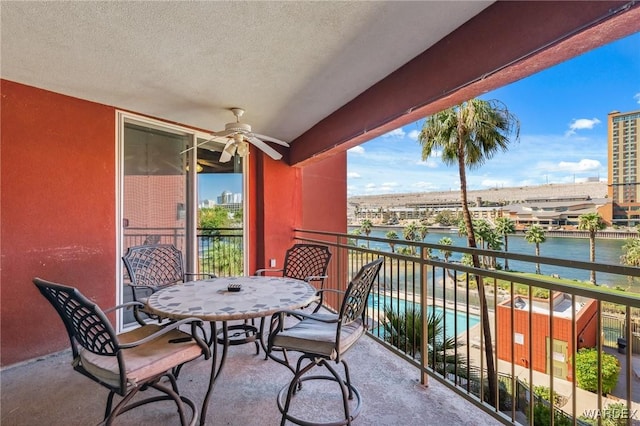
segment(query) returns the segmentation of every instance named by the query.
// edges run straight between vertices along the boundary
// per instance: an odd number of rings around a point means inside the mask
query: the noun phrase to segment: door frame
[[[116,275],[116,282],[115,305],[123,304],[123,263],[121,258],[123,249],[123,225],[124,213],[123,209],[124,181],[123,171],[124,161],[124,123],[134,123],[142,126],[154,128],[167,132],[190,136],[189,146],[194,146],[198,139],[210,139],[212,134],[188,127],[170,123],[125,111],[116,110],[115,171],[115,207],[116,211],[115,217],[116,263],[115,267]],[[196,164],[197,160],[197,150],[194,150],[194,155],[189,156],[189,170],[187,174],[187,189],[186,212],[187,218],[185,232],[185,269],[192,271],[198,271],[198,244],[197,237],[198,193]],[[243,260],[245,270],[248,264],[248,213],[248,198],[249,180],[247,176],[249,156],[245,156],[243,163],[242,173],[243,177],[243,236]],[[116,310],[116,331],[120,332],[137,326],[137,324],[124,325],[121,310]]]

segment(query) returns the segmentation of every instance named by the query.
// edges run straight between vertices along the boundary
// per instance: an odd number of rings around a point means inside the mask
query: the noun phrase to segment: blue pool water
[[[467,315],[469,329],[480,322],[479,316],[461,311],[456,312],[452,309],[443,309],[442,307],[429,305],[427,308],[427,313],[429,316],[433,310],[436,315],[444,315],[445,319],[445,333],[447,338],[459,335],[467,330]],[[387,307],[392,308],[394,312],[398,312],[403,313],[406,309],[407,303],[411,309],[420,310],[420,305],[412,302],[390,297],[385,297],[379,298],[377,294],[372,294],[369,298],[368,307],[382,311]],[[457,316],[457,325],[456,323]]]

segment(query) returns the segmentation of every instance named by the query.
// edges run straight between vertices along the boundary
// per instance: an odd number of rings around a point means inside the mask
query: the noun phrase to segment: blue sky
[[[242,174],[238,173],[217,173],[215,174],[199,174],[198,191],[199,189],[198,200],[201,202],[206,199],[215,201],[217,197],[221,195],[223,191],[229,191],[233,193],[242,193]]]
[[[598,177],[605,182],[607,178],[607,114],[615,110],[624,112],[640,110],[640,32],[484,95],[482,99],[495,99],[501,101],[520,120],[520,141],[510,143],[508,152],[497,154],[481,167],[467,172],[468,190],[518,186],[533,186],[542,184],[579,182],[591,177]],[[457,167],[446,166],[437,156],[421,161],[421,149],[417,139],[423,119],[381,136],[348,151],[348,196],[416,192],[459,190]]]

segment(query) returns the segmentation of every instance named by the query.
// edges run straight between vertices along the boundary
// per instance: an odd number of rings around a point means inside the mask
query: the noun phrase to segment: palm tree
[[[417,227],[415,223],[408,223],[403,229],[403,236],[405,240],[410,241],[415,241],[417,237]],[[410,252],[413,256],[415,253],[415,246],[411,245],[410,248]]]
[[[427,226],[423,224],[419,225],[418,225],[416,230],[417,236],[418,236],[420,241],[424,241],[429,232]]]
[[[385,237],[390,240],[397,240],[400,239],[395,231],[388,231],[387,233],[386,231]],[[395,242],[391,242],[391,241],[389,243],[391,250],[392,253],[395,253]]]
[[[349,232],[350,235],[359,236],[361,235],[361,230],[358,228],[356,228]],[[357,238],[355,239],[348,239],[348,245],[357,246],[358,244],[358,240]]]
[[[578,221],[579,219],[578,228],[580,230],[586,230],[589,232],[590,248],[590,261],[595,263],[595,238],[598,230],[602,230],[606,228],[606,224],[597,212],[590,213],[587,213],[579,216]],[[596,274],[595,270],[590,270],[590,280],[592,284],[596,285]]]
[[[622,246],[623,254],[620,259],[623,264],[627,266],[631,266],[640,267],[640,238],[634,237],[626,240],[624,245]]]
[[[491,228],[485,237],[485,240],[487,244],[487,248],[491,250],[498,251],[502,250],[502,246],[503,242],[502,240],[496,231]],[[497,264],[495,256],[490,256],[490,267],[496,268]]]
[[[428,353],[428,365],[440,374],[453,373],[457,371],[459,376],[466,368],[466,359],[462,356],[461,351],[455,351],[456,347],[464,346],[462,342],[458,342],[455,336],[445,336],[443,315],[430,311],[427,319]],[[395,308],[386,307],[384,311],[385,321],[383,322],[384,336],[385,341],[403,351],[414,358],[421,359],[422,335],[422,314],[420,309],[409,308],[404,312],[397,312]]]
[[[540,255],[540,244],[546,242],[546,237],[544,231],[541,227],[537,225],[532,225],[525,233],[525,240],[530,243],[535,243],[535,254],[538,258]],[[536,273],[541,274],[540,268],[540,264],[536,262]]]
[[[515,222],[511,219],[507,217],[500,217],[496,219],[496,231],[499,235],[503,237],[504,249],[505,252],[508,252],[508,234],[515,234]],[[508,260],[509,259],[505,258],[505,270],[509,270],[508,264]]]
[[[472,221],[476,240],[479,240],[481,244],[481,248],[484,250],[486,247],[485,243],[489,239],[492,232],[490,225],[486,220],[482,219],[477,219]],[[488,266],[487,257],[483,255],[482,262],[482,266]]]
[[[361,224],[360,228],[361,232],[365,234],[365,236],[369,236],[372,230],[372,222],[368,219],[364,219]],[[369,248],[369,240],[367,240],[367,248]]]
[[[442,237],[438,242],[438,244],[446,246],[450,246],[454,243],[450,237]],[[448,262],[448,260],[452,253],[450,250],[440,249],[440,251],[442,254],[445,260],[445,262]]]
[[[622,246],[623,254],[620,258],[622,264],[627,266],[631,266],[640,267],[640,238],[636,237],[626,239],[624,246]],[[633,282],[634,278],[633,274],[628,276],[630,286]]]
[[[447,109],[427,118],[419,135],[418,141],[422,146],[422,159],[426,161],[433,153],[441,152],[441,157],[446,164],[458,165],[462,209],[469,248],[477,248],[467,197],[466,167],[473,168],[480,166],[497,152],[507,150],[510,134],[514,131],[516,140],[519,136],[519,122],[501,102],[472,99],[459,105]],[[476,278],[483,319],[483,330],[489,387],[489,398],[492,404],[495,404],[497,393],[497,382],[491,334],[488,306],[481,277],[476,274]],[[477,255],[472,255],[474,268],[480,268],[480,262]]]

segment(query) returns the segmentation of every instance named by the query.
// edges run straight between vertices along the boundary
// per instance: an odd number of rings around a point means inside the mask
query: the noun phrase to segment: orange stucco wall
[[[546,373],[547,367],[547,338],[550,334],[549,314],[532,312],[530,316],[528,310],[515,309],[512,323],[511,308],[508,301],[498,306],[497,313],[497,354],[499,359]],[[594,319],[597,308],[595,301],[591,299],[580,311],[576,316],[576,345],[572,340],[572,318],[553,317],[553,331],[554,339],[567,342],[567,349],[569,356],[567,360],[569,376],[564,378],[571,381],[571,375],[570,361],[575,350],[585,347],[593,347],[596,343],[596,323]],[[513,340],[514,332],[524,335],[524,344],[513,343],[513,356],[511,347]],[[529,333],[529,325],[531,319],[532,336]],[[530,358],[530,347],[532,357]]]
[[[88,297],[102,305],[113,306],[115,299],[115,112],[113,108],[2,80],[1,85],[1,216],[1,363],[7,365],[68,347],[68,340],[61,321],[32,283],[35,276],[76,286]]]
[[[116,189],[115,184],[116,108],[62,95],[1,79],[2,112],[1,133],[1,273],[0,292],[1,323],[0,362],[4,366],[68,348],[68,339],[58,316],[32,284],[32,278],[36,276],[76,287],[102,307],[112,307],[116,301],[116,265],[120,260],[116,253]],[[251,249],[247,272],[266,266],[273,257],[281,267],[286,249],[293,243],[293,229],[301,227],[342,232],[346,231],[346,153],[337,154],[307,167],[292,167],[281,161],[274,161],[252,148],[248,174],[249,223],[248,236]]]
[[[286,250],[294,243],[294,228],[340,232],[346,232],[346,151],[302,168],[288,166],[282,162],[263,157],[257,160],[255,180],[256,192],[256,234],[257,243],[256,268],[268,267],[270,259],[276,259],[276,267],[282,267]]]

